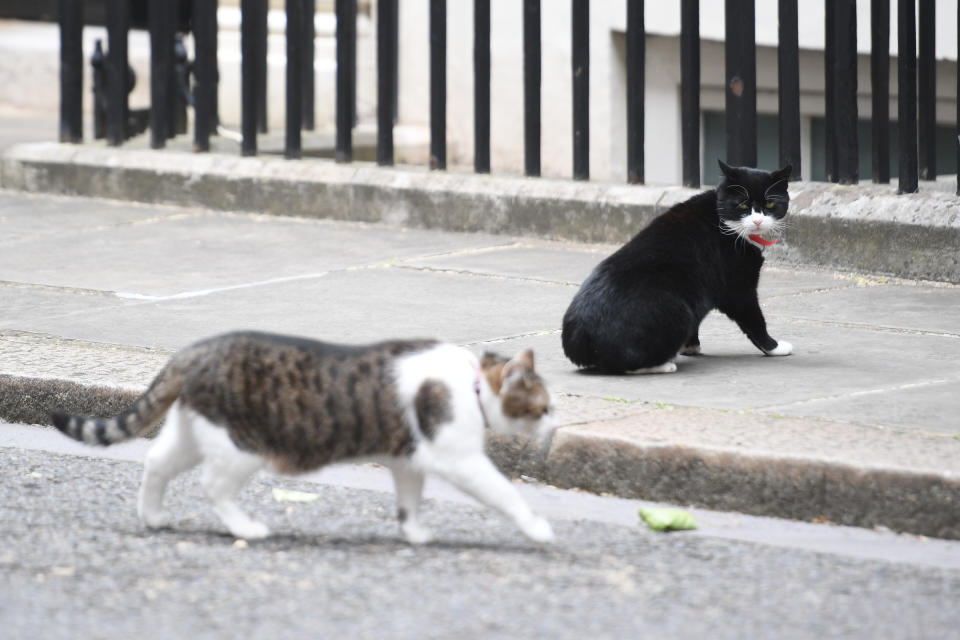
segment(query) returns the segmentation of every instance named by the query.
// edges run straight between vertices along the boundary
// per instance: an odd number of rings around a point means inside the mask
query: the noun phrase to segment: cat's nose
[[[762,225],[763,221],[762,217],[758,219],[755,219],[753,220],[754,224],[758,227]]]

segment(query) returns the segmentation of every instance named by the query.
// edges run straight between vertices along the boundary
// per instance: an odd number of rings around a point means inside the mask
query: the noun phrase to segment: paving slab
[[[301,278],[347,268],[367,266],[374,255],[378,263],[394,261],[410,255],[420,256],[450,248],[434,231],[397,229],[364,225],[340,225],[336,234],[329,234],[324,223],[306,225],[295,219],[279,220],[247,215],[240,216],[192,210],[188,213],[141,211],[102,220],[99,211],[47,213],[43,220],[23,209],[5,212],[2,220],[24,228],[15,242],[0,241],[5,253],[4,279],[20,282],[41,282],[49,286],[84,288],[143,296],[161,297],[294,277]],[[504,240],[476,233],[458,247],[498,245]],[[45,226],[59,229],[35,238],[29,237],[29,230]],[[68,235],[71,241],[57,243],[57,252],[50,251],[54,233]],[[135,268],[123,268],[123,264],[136,260]]]
[[[792,318],[834,323],[866,326],[882,329],[901,330],[934,334],[955,335],[960,327],[960,320],[954,312],[960,307],[960,288],[887,282],[841,290],[819,291],[817,295],[805,296],[799,299],[787,299],[773,298],[766,301],[766,308],[773,314],[788,315]]]
[[[407,260],[402,264],[407,267],[457,271],[505,277],[536,280],[578,286],[590,273],[599,261],[616,248],[611,246],[594,247],[567,243],[531,242],[525,241],[477,251],[467,251]]]
[[[115,296],[78,296],[74,291],[28,290],[17,296],[17,317],[0,322],[0,327],[19,328],[29,325],[33,331],[83,340],[176,350],[208,334],[240,329],[250,329],[299,334],[326,340],[358,343],[376,341],[388,337],[435,337],[459,343],[481,342],[537,332],[556,323],[556,311],[569,296],[565,287],[555,285],[543,287],[519,280],[500,281],[483,277],[375,267],[367,269],[346,270],[274,283],[253,285],[210,292],[186,292],[168,297],[128,300]]]
[[[100,415],[114,413],[144,388],[172,351],[219,331],[253,328],[356,343],[393,337],[434,336],[462,344],[478,353],[488,349],[509,353],[531,346],[555,398],[560,428],[548,446],[508,439],[492,439],[490,452],[505,470],[564,486],[756,513],[890,528],[946,537],[960,537],[960,423],[960,319],[956,314],[960,286],[771,263],[761,277],[760,296],[772,335],[793,342],[796,354],[785,358],[764,357],[722,314],[710,314],[701,330],[704,356],[678,358],[678,374],[606,376],[580,372],[562,355],[559,332],[562,315],[582,279],[614,246],[341,222],[0,192],[0,216],[15,232],[0,239],[0,418],[41,423],[55,406]]]

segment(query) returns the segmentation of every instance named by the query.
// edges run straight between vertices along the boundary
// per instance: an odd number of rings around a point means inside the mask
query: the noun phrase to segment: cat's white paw
[[[140,513],[140,521],[148,528],[153,529],[160,529],[169,527],[172,521],[170,514],[166,511],[161,510],[153,513]]]
[[[551,526],[548,521],[543,518],[535,515],[531,520],[522,527],[523,533],[529,538],[540,543],[546,543],[554,540],[554,534]]]
[[[786,341],[780,340],[782,341],[778,341],[777,346],[773,349],[765,352],[766,355],[773,356],[784,356],[792,354],[793,349],[792,344]]]
[[[407,543],[414,545],[422,545],[431,542],[434,538],[431,530],[421,525],[409,521],[400,526]]]
[[[638,369],[634,373],[644,374],[673,373],[677,371],[677,364],[671,360],[660,365]]]
[[[263,539],[270,535],[270,530],[268,526],[261,522],[255,521],[250,521],[246,523],[237,524],[230,527],[230,532],[234,537],[247,540]]]

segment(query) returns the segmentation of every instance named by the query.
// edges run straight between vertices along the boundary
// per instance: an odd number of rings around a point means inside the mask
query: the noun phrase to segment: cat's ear
[[[722,173],[727,177],[731,179],[734,169],[725,163],[725,162],[718,158],[718,163]]]
[[[513,359],[518,360],[524,363],[525,366],[530,369],[534,369],[534,354],[532,349],[525,349]]]
[[[525,349],[511,359],[503,368],[502,372],[502,376],[504,379],[519,368],[530,370],[534,370],[534,357],[532,349]]]
[[[484,352],[481,359],[480,364],[483,374],[486,378],[488,383],[495,394],[499,395],[504,377],[503,374],[507,360],[492,352]]]
[[[506,359],[492,352],[487,351],[483,353],[480,364],[483,369],[488,369],[498,364],[506,363]]]
[[[789,163],[782,168],[772,173],[776,179],[781,179],[789,181],[792,175],[792,164]]]

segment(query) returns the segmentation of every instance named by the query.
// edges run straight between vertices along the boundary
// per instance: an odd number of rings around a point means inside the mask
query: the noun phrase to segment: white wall
[[[493,172],[521,174],[523,170],[523,71],[522,4],[514,0],[491,0],[491,167]],[[550,0],[542,4],[541,162],[543,175],[569,177],[572,173],[571,0]],[[447,85],[448,163],[473,166],[473,2],[448,1],[447,40]],[[603,179],[610,175],[611,97],[615,45],[609,28],[612,14],[625,11],[625,0],[610,0],[591,4],[590,57],[591,177]],[[400,0],[400,79],[399,118],[403,125],[429,126],[429,0]]]
[[[626,0],[605,0],[590,4],[590,179],[623,182],[626,177],[625,46]],[[645,175],[647,183],[678,184],[681,176],[680,139],[679,0],[645,3],[646,40]],[[522,4],[517,0],[491,0],[491,163],[494,173],[523,173],[523,133]],[[542,169],[545,176],[569,177],[572,173],[572,139],[570,34],[571,0],[542,1]],[[469,170],[473,161],[473,3],[463,0],[448,1],[447,134],[449,166]],[[426,129],[429,125],[429,0],[400,0],[400,124]],[[809,117],[823,115],[823,1],[801,0],[799,8],[800,73],[803,150],[809,156]],[[724,111],[724,0],[701,0],[701,108]],[[943,0],[937,0],[938,121],[954,122],[956,115],[957,4]],[[777,112],[777,4],[772,2],[756,2],[758,113]],[[858,0],[858,91],[861,118],[870,116],[870,0]],[[896,118],[896,59],[891,59],[891,115]],[[890,51],[896,54],[897,6],[892,2]],[[804,158],[805,174],[809,176],[809,157]]]

